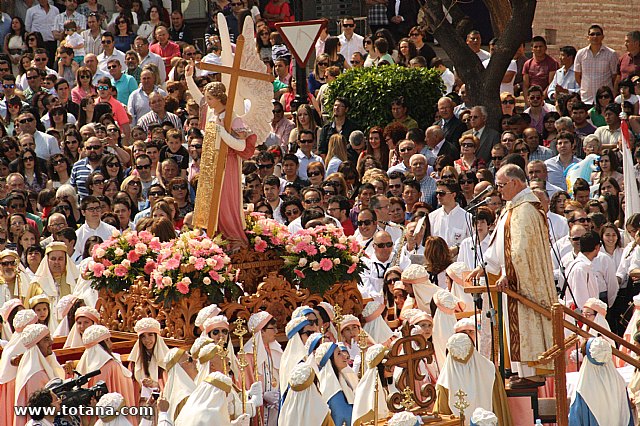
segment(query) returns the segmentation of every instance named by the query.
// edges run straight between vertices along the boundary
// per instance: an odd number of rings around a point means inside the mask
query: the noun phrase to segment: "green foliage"
[[[438,72],[434,70],[425,68],[408,68],[396,65],[378,67],[360,68],[353,68],[342,74],[329,85],[327,94],[325,98],[325,110],[332,111],[332,106],[336,97],[344,97],[349,100],[351,107],[348,116],[365,129],[375,125],[384,126],[390,123],[393,118],[391,114],[391,101],[400,96],[404,96],[409,115],[416,120],[421,128],[425,129],[433,123],[435,114],[437,110],[437,101],[442,95],[444,87]]]

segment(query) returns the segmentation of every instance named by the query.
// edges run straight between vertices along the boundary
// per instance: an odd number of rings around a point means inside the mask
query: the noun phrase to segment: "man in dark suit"
[[[441,97],[438,102],[437,106],[440,119],[433,124],[438,125],[443,129],[445,139],[457,149],[459,154],[459,140],[463,133],[468,130],[466,125],[454,115],[454,110],[455,104],[451,98],[447,97]]]
[[[493,129],[486,127],[487,112],[484,106],[476,106],[471,109],[471,124],[472,128],[463,134],[472,134],[480,139],[480,144],[476,152],[476,156],[483,159],[487,165],[491,160],[491,148],[496,144],[500,142],[500,133]]]
[[[447,155],[453,160],[460,158],[460,152],[458,148],[446,140],[443,130],[439,125],[433,125],[427,129],[425,133],[426,145],[429,147],[436,158],[441,155]]]
[[[408,37],[409,31],[413,26],[417,25],[417,18],[419,10],[418,2],[414,0],[389,0],[387,6],[387,17],[389,21],[389,29],[397,43],[401,38]]]

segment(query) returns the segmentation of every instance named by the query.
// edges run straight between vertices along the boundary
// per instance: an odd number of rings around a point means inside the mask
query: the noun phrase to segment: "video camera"
[[[108,393],[108,389],[104,381],[100,381],[90,388],[83,388],[82,386],[88,383],[89,379],[100,374],[100,369],[90,372],[85,375],[81,375],[77,372],[75,372],[79,377],[58,383],[51,383],[50,390],[54,392],[57,396],[61,398],[63,405],[70,407],[89,406],[92,398],[99,400],[101,396]]]

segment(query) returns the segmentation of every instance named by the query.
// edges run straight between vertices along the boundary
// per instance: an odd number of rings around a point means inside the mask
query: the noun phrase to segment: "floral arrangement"
[[[194,289],[198,288],[207,296],[211,303],[218,303],[231,298],[235,300],[241,293],[241,289],[236,283],[236,273],[231,267],[229,258],[215,240],[192,231],[181,235],[176,239],[163,243],[156,260],[157,265],[151,273],[150,282],[158,301],[168,303],[189,295]]]
[[[283,270],[287,278],[316,293],[322,294],[335,284],[342,281],[350,281],[354,280],[360,283],[360,274],[365,268],[360,252],[360,246],[353,236],[348,237],[344,235],[343,230],[333,225],[327,225],[301,230],[290,236],[285,247],[287,255],[283,256],[285,263]]]
[[[267,218],[263,213],[257,212],[252,212],[245,215],[246,228],[245,232],[251,246],[256,251],[262,253],[268,250],[274,250],[284,255],[285,249],[285,245],[290,236],[288,228],[284,225],[272,219]]]
[[[156,267],[156,259],[158,251],[162,248],[162,243],[148,231],[137,232],[133,231],[126,231],[121,234],[114,234],[112,238],[94,247],[92,252],[93,262],[87,269],[87,277],[92,280],[92,287],[98,290],[107,289],[115,293],[128,289],[135,281],[140,276],[148,278]]]

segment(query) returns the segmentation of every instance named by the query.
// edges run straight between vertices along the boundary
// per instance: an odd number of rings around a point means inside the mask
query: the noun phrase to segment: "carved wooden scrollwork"
[[[406,396],[402,391],[409,389],[415,405],[415,410],[411,411],[425,412],[431,409],[435,401],[436,393],[434,385],[430,383],[423,383],[425,378],[423,361],[431,363],[434,356],[433,344],[421,335],[402,337],[395,341],[386,357],[385,368],[392,373],[395,367],[400,367],[402,371],[396,382],[396,388],[401,391],[390,395],[387,400],[389,411],[394,412],[404,411],[402,403]]]
[[[272,272],[278,272],[284,264],[283,259],[274,251],[269,251],[262,253],[246,248],[231,256],[231,263],[233,268],[239,270],[239,281],[243,283],[244,289],[248,294],[252,294],[256,293],[258,285],[266,276]]]
[[[207,297],[196,288],[190,292],[189,296],[173,302],[169,307],[157,302],[146,281],[141,278],[127,290],[116,294],[106,290],[101,290],[97,308],[101,313],[102,323],[113,331],[133,332],[136,321],[145,317],[155,318],[163,324],[163,337],[192,341],[197,337],[194,322],[199,310],[208,304]],[[246,320],[254,313],[265,310],[275,316],[279,330],[283,330],[295,309],[302,305],[316,305],[324,299],[334,306],[338,305],[343,307],[343,313],[361,314],[363,307],[362,298],[355,282],[336,283],[323,297],[312,293],[307,289],[298,289],[275,271],[270,271],[265,280],[258,285],[254,294],[242,296],[238,302],[227,302],[219,305],[222,312],[231,322],[239,318]]]
[[[282,275],[278,275],[277,272],[270,272],[265,280],[258,285],[255,294],[241,297],[239,303],[231,303],[221,306],[224,315],[231,320],[238,318],[248,319],[251,314],[265,310],[272,314],[276,320],[280,330],[284,330],[286,324],[290,318],[293,311],[299,306],[304,304],[309,298],[309,290],[305,289],[297,289],[288,282]]]

